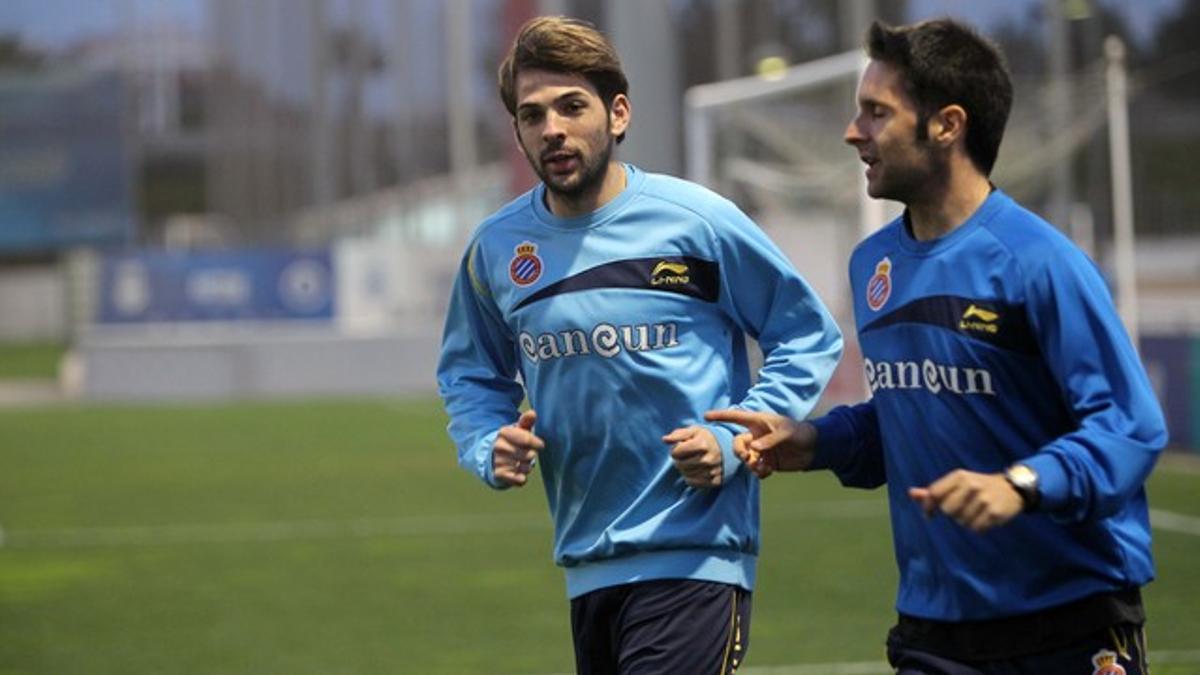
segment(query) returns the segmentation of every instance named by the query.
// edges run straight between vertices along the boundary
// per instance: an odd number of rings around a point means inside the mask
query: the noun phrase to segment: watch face
[[[1018,464],[1013,466],[1008,470],[1007,475],[1008,479],[1015,485],[1022,488],[1032,488],[1037,485],[1038,476],[1030,467]]]
[[[1028,466],[1017,464],[1009,468],[1004,474],[1005,478],[1020,496],[1023,503],[1023,510],[1029,512],[1037,509],[1040,501],[1040,493],[1038,487],[1038,474]]]

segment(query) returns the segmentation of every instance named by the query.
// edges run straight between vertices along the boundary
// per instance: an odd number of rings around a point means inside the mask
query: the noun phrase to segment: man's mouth
[[[866,173],[868,177],[872,176],[875,172],[875,170],[879,163],[879,159],[868,155],[860,155],[860,159],[866,166]]]
[[[576,153],[565,151],[556,151],[547,153],[542,156],[542,163],[550,173],[559,174],[571,173],[576,168],[577,158]]]

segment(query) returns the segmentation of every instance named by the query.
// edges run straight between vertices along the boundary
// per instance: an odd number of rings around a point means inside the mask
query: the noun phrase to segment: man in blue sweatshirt
[[[626,80],[615,52],[605,37],[583,22],[558,17],[534,19],[522,28],[499,71],[501,97],[513,117],[516,139],[542,182],[481,223],[468,244],[451,298],[437,374],[460,464],[493,488],[523,487],[535,465],[540,468],[554,525],[554,558],[565,570],[579,673],[733,673],[748,649],[750,601],[759,544],[758,481],[732,453],[732,428],[702,421],[705,409],[735,405],[749,410],[810,411],[831,375],[841,351],[841,335],[826,309],[777,248],[736,206],[700,186],[619,163],[612,155],[632,117]],[[744,335],[758,340],[765,362],[752,388]],[[530,410],[517,409],[526,396]]]
[[[1055,229],[988,182],[1012,101],[1012,83],[998,50],[964,25],[943,19],[895,29],[876,23],[868,32],[869,63],[858,89],[858,113],[844,134],[865,164],[869,195],[903,202],[905,214],[859,244],[848,265],[870,401],[838,408],[810,423],[738,410],[709,413],[708,420],[737,423],[750,429],[735,439],[735,451],[762,478],[777,470],[832,469],[846,486],[872,488],[887,484],[899,576],[898,623],[888,636],[889,660],[902,675],[1143,675],[1146,671],[1141,587],[1153,578],[1145,482],[1166,439],[1164,420],[1134,348],[1120,323],[1104,281],[1090,259]]]

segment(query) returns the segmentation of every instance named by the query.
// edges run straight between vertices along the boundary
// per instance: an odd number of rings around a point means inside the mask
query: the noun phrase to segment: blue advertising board
[[[1200,339],[1187,335],[1143,337],[1140,342],[1141,355],[1159,397],[1167,423],[1171,445],[1200,452],[1200,356]]]
[[[107,255],[101,263],[101,295],[96,319],[99,323],[117,324],[172,322],[298,319],[332,319],[334,312],[335,290],[332,257],[328,250],[302,251],[251,250],[189,253],[147,252]]]

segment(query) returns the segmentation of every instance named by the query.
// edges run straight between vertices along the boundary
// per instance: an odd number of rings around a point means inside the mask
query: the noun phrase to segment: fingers
[[[670,451],[670,455],[677,469],[689,486],[700,488],[708,488],[720,486],[723,476],[723,462],[720,447],[711,431],[700,426],[693,426],[675,430],[664,436],[662,441],[675,444]]]
[[[723,409],[707,411],[704,416],[707,421],[714,422],[724,422],[736,424],[745,427],[756,436],[766,433],[771,427],[771,421],[775,416],[764,413],[735,409]]]
[[[752,450],[749,445],[753,437],[751,433],[743,433],[734,437],[732,445],[733,452],[738,459],[746,464],[750,464],[760,458],[760,454],[756,450]]]
[[[533,451],[517,449],[499,440],[493,450],[493,474],[497,480],[506,484],[516,486],[522,486],[526,484],[528,475],[536,465],[537,453]]]
[[[528,475],[536,464],[538,453],[545,448],[544,441],[532,432],[537,416],[535,411],[527,410],[521,414],[516,423],[500,428],[493,446],[493,475],[497,481],[507,485],[519,487],[528,483]]]
[[[793,430],[789,427],[779,427],[773,429],[764,435],[758,437],[750,443],[751,449],[759,451],[770,449],[775,447],[790,440]]]
[[[536,422],[537,414],[535,410],[530,409],[523,412],[515,425],[520,428],[531,432]]]
[[[985,474],[959,469],[944,476],[927,487],[911,487],[908,492],[909,497],[920,506],[928,517],[940,512],[964,527],[976,532],[983,532],[1008,522],[1021,511],[1020,499],[1000,474]]]
[[[775,469],[774,454],[769,452],[761,452],[752,448],[751,443],[753,436],[748,432],[735,437],[733,443],[733,453],[761,480],[771,475]]]
[[[678,429],[663,437],[664,442],[675,444],[670,451],[671,457],[678,462],[694,458],[712,450],[716,448],[715,439],[711,438],[711,433],[699,427],[689,427],[682,429]]]
[[[934,515],[938,505],[928,488],[913,487],[908,490],[908,495],[910,499],[918,504],[926,517],[931,517]]]
[[[987,502],[980,500],[966,505],[959,513],[956,521],[961,525],[976,532],[984,532],[995,524],[993,515]]]
[[[534,461],[539,451],[544,448],[544,444],[538,438],[536,443],[515,442],[504,435],[499,435],[496,440],[493,447],[494,457],[498,460],[502,460],[507,464],[515,465]]]
[[[527,429],[515,424],[503,427],[498,431],[497,442],[503,441],[511,446],[515,448],[525,448],[536,451],[540,451],[544,449],[544,441]]]
[[[528,481],[528,476],[526,472],[522,472],[511,466],[506,467],[502,466],[496,466],[494,473],[495,479],[502,484],[514,487],[523,487]]]
[[[662,437],[662,441],[669,443],[679,443],[687,440],[695,436],[697,427],[687,427],[676,429]]]
[[[965,507],[971,503],[976,493],[972,486],[954,478],[952,473],[951,476],[941,479],[930,486],[931,493],[943,513],[957,520]]]

